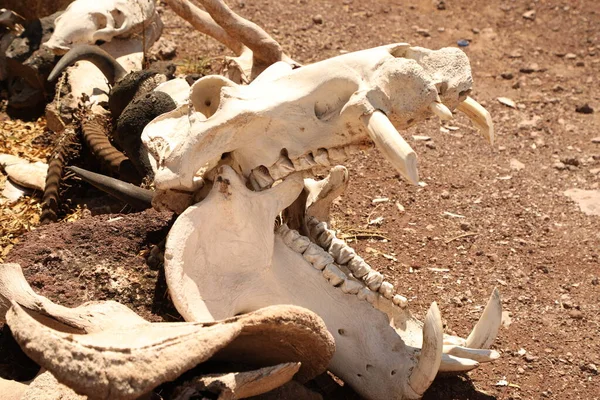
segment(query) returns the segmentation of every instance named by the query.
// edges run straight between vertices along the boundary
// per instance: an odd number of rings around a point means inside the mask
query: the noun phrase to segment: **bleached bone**
[[[152,43],[159,37],[162,30],[162,23],[155,9],[155,2],[151,0],[76,0],[67,7],[64,13],[56,19],[53,34],[43,45],[58,54],[63,54],[77,44],[94,44],[99,41],[104,42],[109,42],[116,38],[125,39],[134,39],[141,42],[144,36],[148,34],[147,42]]]
[[[468,59],[462,51],[452,47],[434,51],[404,44],[394,44],[343,55],[293,70],[277,63],[266,69],[264,78],[259,77],[248,86],[241,86],[221,76],[207,76],[195,82],[190,91],[190,103],[157,118],[145,128],[142,139],[151,155],[157,189],[195,190],[199,170],[209,170],[218,164],[224,154],[229,154],[233,167],[247,177],[257,168],[266,167],[274,181],[300,169],[308,171],[311,166],[319,163],[314,155],[322,156],[326,150],[329,161],[337,162],[336,149],[349,149],[348,154],[342,154],[344,159],[360,148],[356,146],[372,140],[399,172],[414,184],[418,179],[415,154],[395,129],[404,129],[445,109],[452,110],[464,101],[472,83]],[[468,105],[469,117],[480,121],[482,109],[471,112],[472,107]]]
[[[4,167],[6,173],[11,180],[17,184],[24,187],[44,191],[46,177],[48,169],[48,164],[41,162],[27,162],[25,163],[18,163]]]
[[[302,178],[296,174],[270,189],[259,192],[249,190],[242,179],[229,166],[220,166],[211,191],[203,201],[187,209],[176,221],[168,236],[165,251],[165,273],[171,296],[179,312],[188,321],[215,320],[258,309],[271,304],[295,304],[312,310],[322,317],[336,342],[336,351],[329,367],[333,372],[368,399],[419,398],[439,371],[468,370],[479,364],[476,360],[443,354],[444,340],[439,312],[434,303],[423,325],[411,315],[406,306],[370,289],[351,275],[350,268],[331,262],[322,268],[313,266],[307,259],[314,258],[319,251],[309,244],[303,252],[311,252],[309,258],[293,249],[293,243],[303,238],[283,225],[274,232],[274,220],[280,211],[292,203],[304,187]],[[497,357],[496,351],[462,352],[483,361],[491,361]],[[320,235],[327,233],[326,224],[308,221],[307,229]],[[498,296],[492,296],[489,307],[500,308]],[[486,320],[480,323],[496,325],[496,321]],[[349,288],[360,282],[362,289]],[[357,283],[344,284],[349,280]]]
[[[333,340],[318,317],[313,312],[294,306],[274,306],[222,321],[201,323],[149,323],[113,328],[90,334],[78,334],[54,329],[28,314],[21,306],[14,302],[5,317],[16,340],[27,355],[52,373],[61,382],[78,392],[99,399],[132,399],[148,392],[161,383],[172,380],[196,365],[213,357],[231,361],[243,355],[246,360],[257,365],[270,365],[283,362],[300,361],[299,380],[308,380],[323,372],[333,352],[334,346]]]
[[[183,392],[178,387],[178,394],[175,395],[175,400],[186,400],[191,399],[193,395],[208,391],[219,395],[219,400],[232,400],[241,399],[262,394],[270,391],[283,385],[291,380],[294,375],[300,369],[300,363],[285,363],[252,371],[220,374],[214,374],[198,377],[185,384],[185,388]]]
[[[320,221],[329,222],[330,209],[333,201],[338,197],[346,190],[348,183],[348,172],[346,168],[342,166],[337,166],[332,168],[329,174],[325,179],[318,181],[309,178],[304,181],[305,188],[308,192],[306,211],[307,215],[313,216]]]

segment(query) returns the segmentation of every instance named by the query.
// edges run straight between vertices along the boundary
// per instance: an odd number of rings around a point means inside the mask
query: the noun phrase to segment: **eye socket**
[[[463,98],[467,96],[471,93],[472,90],[470,89],[466,89],[468,90],[461,91],[459,94],[459,98]]]
[[[444,81],[445,82],[439,82],[435,84],[435,85],[437,89],[438,95],[443,96],[446,92],[448,88],[448,83]]]
[[[106,28],[107,24],[107,18],[104,14],[98,13],[92,13],[91,16],[94,23],[97,28],[97,29],[101,29]]]

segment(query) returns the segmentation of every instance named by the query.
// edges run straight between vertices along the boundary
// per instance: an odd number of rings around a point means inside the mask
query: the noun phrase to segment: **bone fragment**
[[[376,293],[365,287],[364,287],[358,291],[357,297],[361,300],[365,300],[369,303],[374,305],[377,300],[377,296],[378,297]]]
[[[11,180],[21,186],[32,189],[44,191],[45,182],[48,169],[48,165],[41,162],[36,162],[34,163],[21,163],[9,165],[4,168],[6,173]]]
[[[333,286],[338,286],[344,282],[347,278],[345,274],[334,264],[328,264],[323,271],[323,275],[329,282]]]
[[[476,101],[470,97],[468,97],[458,105],[457,110],[463,112],[479,130],[482,135],[488,140],[490,144],[494,145],[494,128],[492,119],[490,113]]]
[[[6,200],[1,200],[0,204],[4,204],[6,202],[10,204],[17,201],[24,195],[33,191],[28,188],[23,187],[15,183],[10,180],[5,180],[4,187],[1,194]]]
[[[445,334],[444,337],[444,345],[450,345],[461,346],[465,347],[466,345],[466,339],[459,337]]]
[[[392,284],[390,282],[384,281],[381,285],[378,290],[386,299],[392,299],[394,295],[394,288]]]
[[[342,283],[341,288],[342,292],[348,294],[352,294],[357,295],[360,290],[364,288],[363,284],[357,281],[351,279],[347,279]]]
[[[408,380],[408,386],[420,397],[431,384],[438,372],[442,360],[443,342],[443,327],[440,313],[436,303],[433,302],[425,318],[423,329],[423,343],[418,363],[414,368]]]
[[[187,400],[195,397],[206,391],[220,395],[218,399],[227,400],[243,399],[248,397],[257,396],[277,388],[290,381],[300,368],[300,363],[284,363],[251,371],[206,375],[195,378],[190,382],[186,383],[185,392],[176,396],[174,400]]]
[[[365,276],[371,271],[371,267],[359,256],[356,256],[350,260],[348,264],[348,267],[354,276],[359,279]]]
[[[452,112],[442,103],[440,102],[435,101],[431,103],[429,107],[432,112],[442,120],[452,120],[453,118]]]
[[[29,163],[29,161],[25,159],[10,154],[0,153],[0,167],[5,168],[12,165],[18,164]]]
[[[453,355],[443,354],[439,369],[439,372],[464,372],[469,371],[478,367],[480,362],[471,359],[452,356]]]
[[[502,306],[499,291],[495,287],[479,320],[466,340],[466,347],[477,349],[488,349],[496,338],[501,324],[502,316]]]
[[[417,161],[416,154],[407,142],[402,137],[385,114],[380,111],[376,110],[372,114],[362,117],[363,122],[367,128],[370,137],[374,142],[378,149],[383,153],[385,157],[394,167],[399,172],[411,183],[417,184],[419,180],[417,168]]]
[[[313,243],[310,243],[302,256],[316,268],[320,270],[324,270],[325,266],[334,262],[334,260],[332,256],[326,252],[319,246]]]
[[[404,309],[405,308],[408,306],[408,302],[406,298],[406,297],[399,295],[394,295],[392,299],[393,304],[394,304]]]
[[[465,358],[470,359],[476,361],[480,363],[485,362],[490,362],[498,359],[500,355],[497,351],[493,350],[467,348],[467,347],[451,345],[444,345],[444,354],[446,354],[461,358]]]
[[[51,372],[42,370],[42,371],[28,386],[26,391],[20,400],[90,400],[87,396],[77,394],[74,390],[59,382]]]
[[[323,166],[328,167],[331,165],[327,149],[321,148],[314,152],[313,156],[314,160],[320,165]]]
[[[369,289],[375,292],[377,292],[382,284],[383,282],[383,275],[375,270],[371,270],[365,277],[363,277],[364,282],[366,283]]]
[[[305,189],[308,193],[306,201],[306,214],[315,217],[320,220],[325,222],[329,221],[331,207],[334,200],[344,193],[348,184],[348,170],[343,166],[336,166],[331,168],[329,174],[326,178],[319,181],[312,179],[305,179]]]

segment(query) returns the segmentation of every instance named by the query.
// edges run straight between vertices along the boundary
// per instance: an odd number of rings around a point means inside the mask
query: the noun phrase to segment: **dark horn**
[[[152,207],[152,200],[154,192],[150,190],[141,188],[129,183],[124,182],[117,179],[92,172],[72,165],[69,169],[82,179],[95,187],[120,200],[140,210],[146,209]]]
[[[80,60],[85,60],[90,62],[99,68],[111,85],[123,78],[128,73],[109,53],[97,46],[91,45],[78,45],[67,52],[59,61],[53,69],[48,77],[48,81],[55,81],[65,69]]]

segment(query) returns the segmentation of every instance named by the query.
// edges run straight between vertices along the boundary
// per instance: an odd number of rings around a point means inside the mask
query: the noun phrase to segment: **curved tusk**
[[[413,391],[420,396],[424,393],[433,381],[437,374],[442,360],[443,340],[443,330],[440,312],[436,303],[433,302],[425,318],[423,329],[423,343],[418,363],[414,368],[408,380],[408,384]]]
[[[417,166],[417,157],[414,151],[398,132],[388,118],[383,112],[377,110],[370,114],[362,117],[363,122],[367,128],[369,136],[374,142],[377,148],[383,153],[385,157],[396,169],[400,173],[411,183],[417,184],[419,180]]]
[[[442,103],[434,101],[429,106],[430,110],[437,116],[442,120],[451,120],[453,119],[453,115],[449,108],[447,107]]]
[[[439,368],[439,372],[464,372],[469,371],[478,367],[480,363],[472,359],[457,357],[450,355],[444,354]]]
[[[448,346],[452,345],[457,346],[466,346],[466,339],[456,336],[455,336],[444,334],[444,338],[443,342],[444,346],[448,345]]]
[[[500,354],[496,350],[478,349],[474,349],[461,346],[455,346],[452,345],[448,346],[444,346],[443,352],[445,354],[457,357],[470,359],[476,361],[480,363],[486,362],[490,362],[496,360],[500,358]]]
[[[502,306],[499,292],[497,288],[494,288],[491,296],[479,320],[466,340],[466,347],[476,349],[488,349],[495,339],[501,326],[502,314]]]
[[[494,141],[494,128],[492,119],[490,113],[476,101],[470,97],[468,97],[457,106],[457,110],[463,112],[480,131],[483,136],[493,145]]]
[[[79,45],[68,51],[59,61],[53,69],[48,77],[48,81],[55,81],[65,69],[78,61],[83,60],[89,61],[99,68],[111,85],[123,78],[128,73],[109,53],[97,46],[91,45]]]
[[[99,189],[120,200],[125,202],[138,209],[146,209],[152,207],[152,199],[154,195],[153,191],[141,188],[129,183],[124,182],[117,179],[99,174],[77,167],[71,166],[69,169],[82,179]]]

